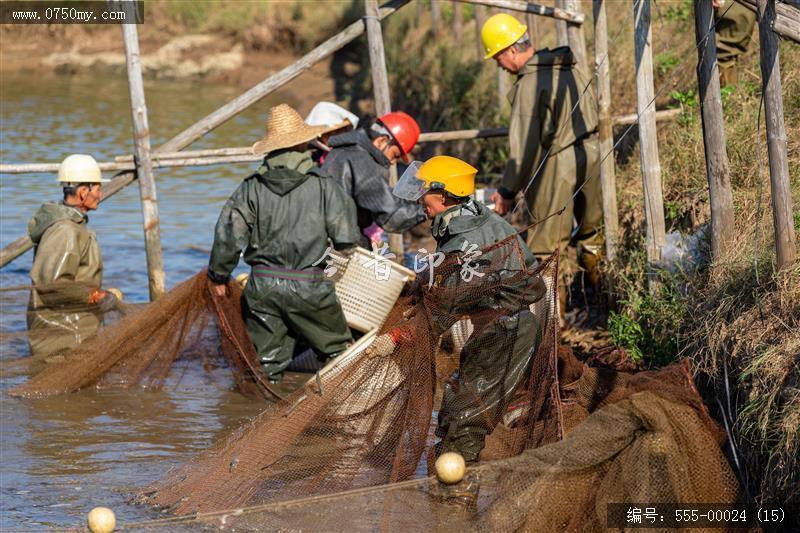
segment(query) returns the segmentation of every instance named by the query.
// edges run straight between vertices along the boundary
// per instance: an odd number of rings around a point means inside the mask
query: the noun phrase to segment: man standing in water
[[[89,211],[96,210],[102,198],[102,183],[108,181],[101,178],[101,171],[95,159],[89,155],[75,154],[66,158],[59,167],[58,180],[63,188],[63,201],[43,203],[28,223],[28,233],[34,244],[34,259],[30,274],[32,285],[27,317],[31,353],[35,356],[47,356],[73,347],[97,332],[103,312],[116,308],[119,299],[111,292],[102,290],[103,263],[95,234],[87,228]]]
[[[272,384],[279,384],[290,362],[297,338],[302,339],[312,347],[320,358],[332,357],[343,351],[353,339],[332,284],[317,265],[328,253],[329,239],[337,251],[350,248],[358,241],[354,204],[333,181],[319,176],[307,145],[326,128],[307,125],[295,110],[284,103],[270,110],[266,137],[253,145],[253,154],[267,156],[257,172],[245,179],[225,204],[217,222],[208,273],[216,295],[224,296],[230,275],[238,263],[242,250],[244,259],[252,268],[244,293],[244,309],[245,321],[266,374]]]
[[[599,261],[602,244],[602,204],[601,200],[595,100],[585,76],[576,65],[576,60],[568,47],[535,51],[527,34],[527,27],[508,14],[498,14],[489,18],[482,28],[481,37],[487,59],[493,58],[501,68],[518,76],[509,97],[512,107],[509,128],[510,154],[499,189],[491,198],[501,216],[512,210],[516,194],[523,190],[534,227],[528,230],[527,245],[537,258],[542,259],[560,247],[564,259],[567,246],[571,241],[577,242],[579,259],[595,285],[599,280]],[[566,210],[561,217],[548,217],[565,206]],[[573,216],[578,222],[573,235]],[[573,201],[572,196],[583,186]]]

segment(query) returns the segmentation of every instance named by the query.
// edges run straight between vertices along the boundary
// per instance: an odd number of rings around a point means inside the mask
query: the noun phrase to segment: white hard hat
[[[358,126],[359,120],[357,116],[338,105],[330,102],[318,102],[312,109],[305,120],[306,124],[313,126],[327,126],[326,133],[345,127],[350,126],[354,129]]]
[[[99,166],[97,162],[92,156],[83,154],[74,154],[65,158],[60,165],[58,173],[58,182],[65,183],[99,183],[111,181],[107,179],[102,179],[102,174]]]

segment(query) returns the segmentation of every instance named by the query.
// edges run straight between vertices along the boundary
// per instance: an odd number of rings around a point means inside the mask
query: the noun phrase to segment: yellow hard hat
[[[512,16],[504,13],[500,13],[492,16],[485,22],[481,30],[481,39],[486,54],[484,59],[488,59],[517,42],[521,38],[526,34],[527,27]]]
[[[417,178],[424,181],[428,189],[442,189],[451,194],[458,197],[467,197],[475,192],[475,177],[478,170],[462,160],[450,156],[442,155],[433,157],[424,163],[419,169]]]

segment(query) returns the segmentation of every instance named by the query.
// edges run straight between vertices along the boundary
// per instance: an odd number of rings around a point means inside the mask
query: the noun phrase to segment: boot
[[[738,86],[739,80],[739,69],[737,61],[730,61],[723,64],[719,64],[720,86],[722,88],[729,86]]]
[[[580,265],[587,273],[590,284],[596,289],[600,286],[602,279],[601,267],[602,257],[602,251],[600,246],[596,245],[589,245],[580,243],[579,247],[578,260]]]
[[[431,493],[435,500],[441,503],[470,514],[477,514],[477,508],[480,485],[478,473],[473,471],[468,471],[462,481],[455,484],[449,485],[438,482],[432,489]]]

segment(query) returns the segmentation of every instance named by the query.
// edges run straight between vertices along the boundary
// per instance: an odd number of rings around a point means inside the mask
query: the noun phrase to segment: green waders
[[[478,327],[461,352],[460,368],[446,384],[436,434],[441,440],[441,453],[455,451],[461,454],[467,463],[476,463],[485,444],[486,435],[491,432],[500,421],[515,392],[529,375],[532,356],[541,341],[537,318],[526,309],[512,316],[499,318],[485,326],[482,331]]]
[[[281,382],[283,372],[290,363],[297,339],[304,339],[321,357],[330,358],[345,350],[352,338],[332,283],[326,279],[320,269],[294,270],[255,264],[244,292],[244,313],[246,325],[266,373],[272,382]]]
[[[723,6],[717,10],[718,18],[716,26],[717,44],[717,58],[719,66],[722,86],[737,85],[739,76],[738,67],[738,57],[747,52],[752,39],[753,30],[757,20],[757,16],[753,11],[733,0],[729,0],[733,4]]]

